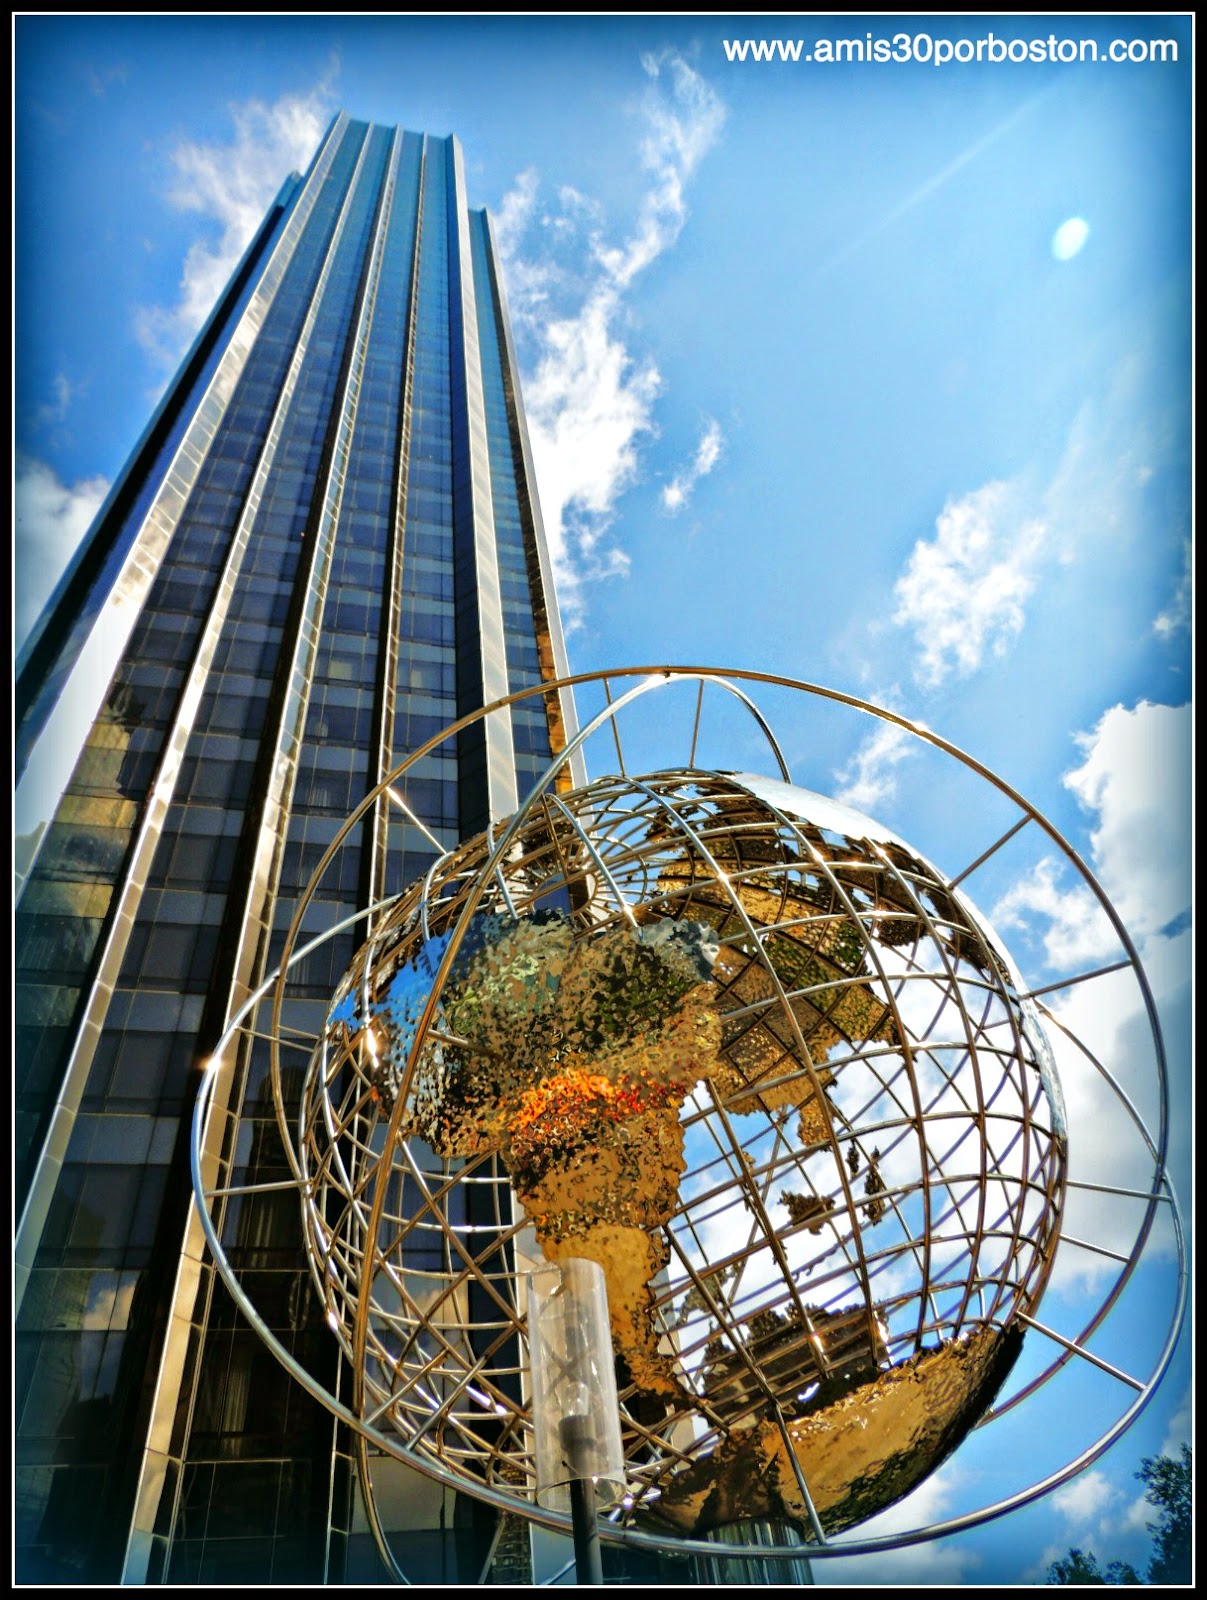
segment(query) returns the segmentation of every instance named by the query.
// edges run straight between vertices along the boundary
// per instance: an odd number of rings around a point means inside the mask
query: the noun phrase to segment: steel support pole
[[[577,1585],[603,1585],[602,1559],[596,1514],[596,1493],[593,1478],[571,1480],[570,1490],[576,1577]]]

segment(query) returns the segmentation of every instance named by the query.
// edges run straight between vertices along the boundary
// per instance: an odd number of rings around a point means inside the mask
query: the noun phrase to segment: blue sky
[[[1191,24],[1183,17],[767,20],[685,16],[647,19],[19,18],[16,25],[17,635],[30,623],[264,207],[289,168],[304,165],[333,111],[462,138],[471,200],[496,216],[573,669],[666,660],[734,665],[827,683],[921,719],[998,772],[1061,827],[1116,900],[1149,970],[1170,1043],[1179,1183],[1189,1174],[1189,376]],[[1078,1481],[1033,1510],[876,1567],[876,1581],[1008,1582],[1030,1575],[1046,1551],[1089,1542],[1104,1560],[1144,1550],[1134,1465],[1186,1431],[1189,1358],[1184,1352],[1138,1428]],[[995,835],[894,738],[825,716],[780,730],[803,783],[843,794],[947,865],[969,860]],[[1100,964],[1108,946],[1085,895],[1051,852],[1033,844],[1001,852],[972,888],[1037,984]],[[1176,63],[729,62],[725,38],[1046,38],[1176,40]],[[931,1512],[956,1515],[1025,1461],[1050,1411],[993,1425],[921,1491]],[[1136,1000],[1104,979],[1064,999],[1126,1079]],[[1095,1158],[1114,1160],[1113,1125],[1074,1082]],[[1138,1311],[1118,1313],[1103,1335],[1128,1352],[1148,1337]],[[1094,1287],[1084,1269],[1056,1289],[1071,1305]],[[1154,1299],[1169,1277],[1160,1253],[1149,1271]]]

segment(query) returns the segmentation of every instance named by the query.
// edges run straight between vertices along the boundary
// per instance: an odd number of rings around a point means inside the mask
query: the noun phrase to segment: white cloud
[[[1091,853],[1098,875],[1134,938],[1142,940],[1158,932],[1187,908],[1190,898],[1190,705],[1175,707],[1142,701],[1130,711],[1119,704],[1107,711],[1092,733],[1077,736],[1086,758],[1082,766],[1063,779],[1085,808],[1098,814],[1099,821],[1091,836]]]
[[[73,400],[80,390],[61,372],[56,374],[52,384],[53,399],[39,407],[37,413],[37,422],[42,425],[49,425],[64,421]]]
[[[638,275],[676,242],[687,218],[686,187],[719,133],[725,113],[718,95],[678,55],[667,53],[642,59],[650,82],[640,108],[644,126],[640,159],[647,183],[632,234],[619,245],[604,241],[599,206],[575,190],[563,187],[551,209],[540,208],[536,174],[523,172],[499,208],[496,231],[521,350],[535,352],[525,363],[524,394],[544,520],[564,612],[571,627],[582,612],[582,582],[627,571],[628,557],[607,535],[616,502],[638,475],[640,440],[655,432],[654,405],[662,384],[655,362],[629,350],[626,297]]]
[[[514,186],[490,215],[496,244],[501,257],[514,262],[516,249],[534,215],[540,178],[535,168],[529,168],[517,176]]]
[[[606,525],[616,500],[637,474],[637,438],[653,428],[652,409],[661,381],[653,362],[635,364],[612,328],[619,308],[616,294],[607,287],[596,292],[575,316],[550,321],[544,330],[545,353],[524,388],[546,531],[560,589],[571,622],[582,604],[577,588],[583,580],[625,572],[629,563],[624,551],[605,543]]]
[[[1096,1554],[1110,1549],[1129,1535],[1144,1534],[1154,1512],[1142,1496],[1129,1500],[1129,1490],[1114,1483],[1104,1472],[1095,1468],[1084,1472],[1052,1495],[1052,1506],[1065,1520],[1067,1545],[1045,1555],[1044,1572],[1049,1562],[1067,1555],[1069,1546],[1094,1550]]]
[[[642,105],[648,129],[641,146],[642,166],[651,176],[634,235],[619,248],[600,247],[599,256],[612,282],[621,290],[676,241],[688,215],[683,188],[719,134],[726,114],[722,102],[709,85],[674,51],[665,51],[658,55],[643,55],[642,66],[653,83]],[[671,91],[669,97],[658,86],[668,77]]]
[[[287,172],[307,167],[329,119],[329,84],[327,80],[305,93],[285,95],[270,105],[256,99],[230,106],[235,136],[225,145],[181,141],[171,153],[175,176],[167,198],[176,209],[197,214],[208,226],[207,235],[190,245],[182,270],[179,301],[173,308],[145,307],[136,316],[136,333],[144,345],[166,369],[175,365],[212,309]]]
[[[1070,1128],[1069,1173],[1071,1181],[1147,1193],[1153,1180],[1153,1161],[1126,1108],[1091,1059],[1057,1027],[1049,1026]],[[1052,1016],[1089,1050],[1128,1098],[1156,1141],[1158,1093],[1153,1040],[1141,995],[1131,972],[1124,970],[1080,984],[1052,1001]],[[1108,1259],[1070,1244],[1074,1238],[1128,1255],[1134,1247],[1144,1212],[1144,1203],[1128,1196],[1072,1187],[1066,1196],[1061,1243],[1051,1289],[1067,1299],[1071,1312],[1084,1321],[1085,1295],[1113,1279],[1119,1267]],[[1172,939],[1154,938],[1143,950],[1145,969],[1167,1037],[1173,1038],[1168,1022],[1185,1000],[1189,971],[1189,934]],[[1150,1243],[1154,1257],[1170,1258],[1175,1241],[1166,1208],[1159,1206]],[[1180,1052],[1170,1056],[1172,1102],[1175,1108],[1188,1103],[1187,1064]],[[1170,1157],[1180,1171],[1188,1128],[1175,1109]],[[1168,1305],[1152,1303],[1153,1319],[1172,1311],[1172,1283]]]
[[[1191,547],[1188,539],[1184,546],[1184,563],[1182,575],[1170,605],[1157,616],[1153,624],[1153,630],[1161,638],[1167,640],[1179,632],[1189,629],[1191,617]]]
[[[917,652],[914,676],[928,687],[936,687],[953,674],[964,678],[979,668],[987,651],[1000,656],[1022,629],[1025,618],[1024,603],[1031,594],[1046,532],[1043,522],[1025,513],[1019,491],[1005,482],[994,482],[946,505],[937,520],[934,539],[917,541],[895,589],[898,604],[892,620],[913,631]]]
[[[1092,732],[1077,737],[1084,761],[1063,780],[1094,819],[1089,846],[1090,865],[1124,921],[1138,949],[1169,1042],[1177,1041],[1189,978],[1190,938],[1183,919],[1190,897],[1189,836],[1189,708],[1141,703],[1129,710],[1118,704],[1104,714]],[[1071,987],[1051,999],[1051,1013],[1109,1071],[1155,1135],[1158,1107],[1155,1053],[1142,994],[1130,970],[1123,970]],[[1071,1128],[1070,1174],[1075,1180],[1147,1191],[1152,1181],[1152,1162],[1125,1108],[1090,1057],[1056,1027],[1050,1030]],[[1088,888],[1048,856],[1001,899],[991,915],[997,925],[1030,927],[1042,932],[1048,962],[1064,977],[1125,955]],[[1129,1198],[1072,1189],[1066,1204],[1064,1233],[1128,1254],[1142,1218],[1142,1204]],[[1110,1261],[1066,1243],[1058,1257],[1053,1288],[1071,1294],[1094,1288],[1115,1270]],[[1177,1045],[1169,1054],[1172,1103],[1183,1103],[1187,1065]],[[1160,1210],[1153,1245],[1167,1255],[1173,1244],[1168,1217]],[[1173,1161],[1179,1173],[1186,1130],[1174,1121]]]
[[[1097,821],[1089,836],[1092,868],[1135,941],[1143,945],[1177,919],[1189,905],[1190,708],[1158,705],[1143,701],[1129,711],[1121,703],[1106,711],[1093,731],[1076,737],[1085,758],[1082,765],[1066,774],[1063,782]],[[1003,926],[1026,926],[1036,915],[1046,920],[1045,946],[1050,965],[1066,970],[1101,958],[1117,949],[1117,939],[1090,890],[1082,884],[1063,888],[1063,873],[1052,858],[1045,858],[995,906],[992,918]]]
[[[996,904],[991,917],[997,928],[1029,927],[1037,916],[1047,921],[1044,943],[1047,962],[1052,967],[1068,971],[1111,954],[1117,947],[1117,935],[1096,897],[1084,884],[1073,888],[1061,887],[1066,873],[1054,857],[1046,856],[1037,863],[1027,878],[1014,885]]]
[[[1182,1445],[1191,1443],[1191,1424],[1192,1420],[1191,1395],[1189,1387],[1184,1393],[1176,1410],[1170,1420],[1161,1450],[1162,1454],[1178,1457]]]
[[[109,490],[108,482],[98,475],[67,486],[48,465],[27,456],[18,456],[15,485],[14,640],[19,650]]]
[[[1142,1495],[1131,1503],[1121,1520],[1122,1531],[1132,1533],[1143,1533],[1147,1531],[1149,1521],[1154,1519],[1154,1509]]]
[[[835,790],[835,798],[874,816],[877,807],[895,796],[896,788],[895,767],[914,752],[914,740],[906,730],[893,723],[880,723],[864,740],[849,763],[835,773],[839,787]]]
[[[1177,419],[1164,417],[1151,391],[1152,357],[1139,350],[1116,368],[1106,392],[1083,404],[1070,424],[1056,468],[1041,482],[1032,468],[949,500],[937,518],[934,534],[916,541],[896,586],[895,624],[909,629],[915,641],[914,676],[923,687],[934,688],[977,671],[991,658],[1004,656],[1021,634],[1041,576],[1055,565],[1069,566],[1087,556],[1099,567],[1113,555],[1143,548],[1147,558],[1165,564],[1169,543],[1181,530],[1154,520],[1148,487],[1158,467],[1166,464]],[[1189,544],[1187,540],[1187,572],[1170,604],[1152,624],[1163,639],[1189,624]]]
[[[676,513],[688,503],[699,480],[712,472],[720,458],[724,442],[723,435],[718,423],[710,417],[707,421],[691,463],[663,488],[661,497],[663,506],[668,512]]]
[[[1052,1505],[1074,1528],[1083,1528],[1101,1520],[1122,1497],[1120,1491],[1096,1468],[1082,1473],[1052,1495]]]

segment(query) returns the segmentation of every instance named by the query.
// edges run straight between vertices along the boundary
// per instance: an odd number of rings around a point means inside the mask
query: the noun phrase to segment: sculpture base
[[[697,1584],[715,1586],[760,1585],[813,1585],[814,1579],[799,1531],[791,1523],[768,1520],[734,1522],[702,1536],[712,1542],[731,1546],[766,1547],[800,1544],[802,1553],[799,1558],[762,1559],[753,1553],[744,1558],[713,1559],[706,1556],[693,1558],[694,1580]]]

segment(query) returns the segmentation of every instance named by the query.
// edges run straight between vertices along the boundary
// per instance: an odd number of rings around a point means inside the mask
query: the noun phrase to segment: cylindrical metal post
[[[594,1261],[566,1259],[530,1273],[528,1334],[538,1503],[570,1510],[578,1584],[603,1585],[602,1561],[597,1522],[597,1485],[602,1485],[609,1504],[623,1486],[623,1455],[603,1270]]]
[[[576,1584],[603,1586],[602,1558],[596,1515],[596,1494],[593,1479],[585,1478],[570,1481],[570,1493],[575,1558]]]

